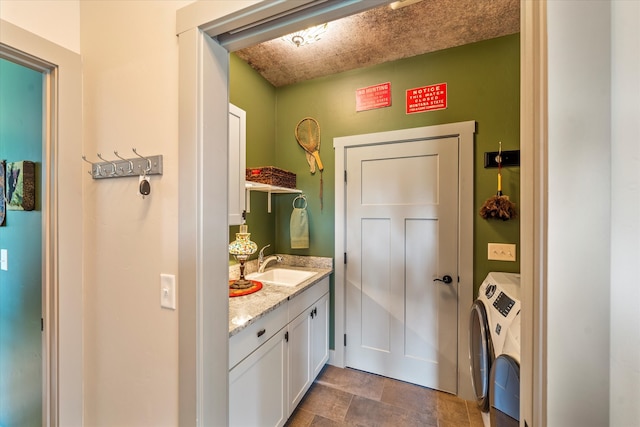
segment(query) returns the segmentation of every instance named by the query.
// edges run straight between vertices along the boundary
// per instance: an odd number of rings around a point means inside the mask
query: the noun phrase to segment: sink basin
[[[265,271],[262,273],[253,273],[246,276],[247,279],[280,286],[287,286],[294,287],[313,276],[317,273],[310,271],[297,270],[282,268],[274,268]]]

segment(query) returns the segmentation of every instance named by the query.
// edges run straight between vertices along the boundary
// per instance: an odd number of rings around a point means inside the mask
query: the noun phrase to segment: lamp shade
[[[247,232],[248,226],[244,225],[240,225],[240,232],[236,233],[236,240],[229,244],[229,253],[232,255],[251,255],[257,251],[257,244],[250,240],[250,233]]]

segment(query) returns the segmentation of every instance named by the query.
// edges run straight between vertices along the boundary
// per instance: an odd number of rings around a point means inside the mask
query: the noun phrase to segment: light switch
[[[160,293],[160,297],[161,307],[176,310],[176,291],[175,276],[167,274],[161,274]]]
[[[510,261],[515,262],[516,260],[516,244],[511,244],[488,243],[488,260]]]
[[[8,253],[7,249],[0,249],[0,270],[8,271]]]

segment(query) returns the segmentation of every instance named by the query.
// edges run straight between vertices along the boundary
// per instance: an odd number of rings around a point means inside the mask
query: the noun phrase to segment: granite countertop
[[[272,262],[266,270],[277,267],[303,270],[316,272],[316,274],[295,287],[280,286],[264,283],[262,289],[249,295],[229,298],[229,337],[233,336],[266,314],[272,311],[282,304],[328,276],[333,272],[333,258],[303,256],[279,255],[284,258],[282,263],[276,264]],[[245,269],[245,275],[257,270],[257,264],[256,260],[248,262]],[[235,266],[230,266],[230,279],[239,278],[239,268]]]

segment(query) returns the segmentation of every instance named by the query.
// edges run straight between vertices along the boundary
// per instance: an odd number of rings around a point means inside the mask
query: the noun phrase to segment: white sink
[[[311,271],[296,270],[283,268],[274,268],[265,271],[262,273],[253,273],[246,276],[247,279],[275,285],[293,287],[298,285],[316,274],[315,272]]]

